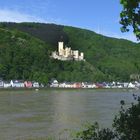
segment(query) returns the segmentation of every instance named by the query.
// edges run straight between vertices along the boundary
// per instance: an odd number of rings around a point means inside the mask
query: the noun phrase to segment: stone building
[[[84,57],[84,53],[82,52],[78,53],[80,52],[77,50],[72,50],[70,47],[64,46],[64,42],[58,42],[58,52],[56,51],[52,52],[51,56],[52,58],[64,61],[70,60],[81,61],[85,61]]]

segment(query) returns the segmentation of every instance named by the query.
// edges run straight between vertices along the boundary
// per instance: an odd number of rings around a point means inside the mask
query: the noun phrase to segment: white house
[[[32,86],[35,88],[39,88],[39,83],[37,82],[32,82]]]
[[[134,83],[137,89],[138,87],[140,90],[140,82],[136,81]]]
[[[125,82],[124,81],[123,86],[124,88],[128,88],[129,83]]]
[[[65,82],[63,83],[59,83],[59,87],[61,88],[65,88],[66,87],[66,83]]]
[[[55,79],[54,78],[51,82],[50,87],[58,87],[59,85],[58,81]]]
[[[4,81],[4,88],[8,88],[12,86],[11,85],[10,81]]]
[[[82,87],[85,88],[97,88],[97,86],[93,83],[84,82],[83,84],[82,82]]]
[[[12,87],[21,88],[26,87],[24,85],[24,81],[20,80],[11,80],[11,81],[10,83]]]
[[[128,88],[136,88],[135,84],[134,84],[130,82],[128,85]]]
[[[3,80],[0,80],[0,88],[3,88],[4,87],[4,83]]]

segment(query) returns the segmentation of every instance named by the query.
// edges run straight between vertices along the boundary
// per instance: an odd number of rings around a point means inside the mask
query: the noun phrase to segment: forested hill
[[[65,43],[68,43],[68,38],[67,34],[63,31],[64,26],[60,25],[50,24],[30,23],[19,23],[21,24],[13,23],[1,23],[0,25],[1,27],[5,27],[9,29],[17,29],[21,31],[29,33],[29,34],[38,38],[42,40],[55,46],[57,45],[58,40],[60,40],[63,36],[63,41],[64,39]]]
[[[0,54],[1,52],[0,59],[1,64],[0,69],[1,78],[2,76],[6,79],[10,78],[33,79],[42,81],[46,81],[52,78],[56,78],[60,81],[110,81],[115,80],[124,81],[129,80],[130,74],[140,74],[140,45],[127,40],[111,38],[103,36],[91,31],[78,28],[52,24],[30,23],[0,23]],[[72,61],[68,62],[64,62],[50,59],[49,56],[51,51],[57,49],[57,41],[64,40],[65,44],[73,49],[77,49],[84,52],[85,56],[86,62],[74,62]],[[20,37],[26,42],[25,44],[29,47],[20,47],[25,43],[18,43]],[[16,33],[16,36],[14,41],[11,40],[12,36]],[[3,31],[6,30],[7,32]]]

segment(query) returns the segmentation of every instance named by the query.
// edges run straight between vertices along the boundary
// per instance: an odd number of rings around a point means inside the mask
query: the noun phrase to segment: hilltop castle
[[[73,50],[69,47],[67,47],[65,46],[64,48],[64,42],[58,42],[58,52],[56,51],[52,52],[51,56],[52,58],[64,61],[70,60],[81,61],[85,61],[84,57],[84,53],[82,52],[78,53],[80,52],[77,50]]]

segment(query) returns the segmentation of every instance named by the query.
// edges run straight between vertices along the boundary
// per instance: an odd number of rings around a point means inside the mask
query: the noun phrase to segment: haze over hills
[[[0,72],[1,76],[5,79],[14,78],[21,79],[38,80],[42,82],[46,82],[52,78],[56,78],[60,81],[111,81],[115,80],[124,81],[128,81],[131,74],[140,74],[140,44],[129,41],[128,40],[111,38],[100,35],[92,31],[87,30],[73,27],[52,24],[30,23],[0,23]],[[54,60],[49,57],[51,52],[57,49],[57,44],[60,40],[65,42],[65,44],[73,49],[76,49],[82,52],[84,52],[85,56],[86,62],[67,61],[62,61]]]

